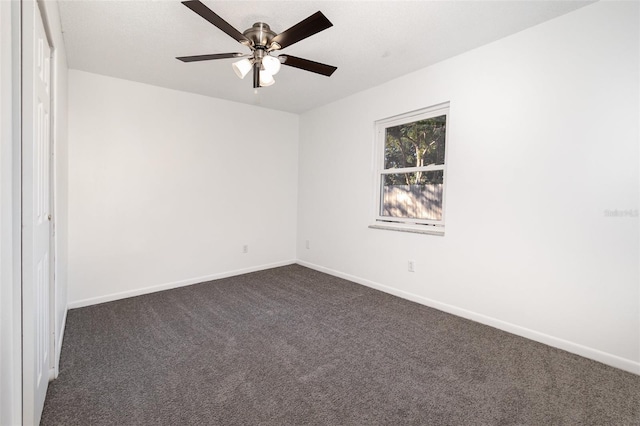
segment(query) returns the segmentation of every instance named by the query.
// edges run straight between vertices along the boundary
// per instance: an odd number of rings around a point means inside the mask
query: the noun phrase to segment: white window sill
[[[368,228],[375,229],[397,231],[403,232],[423,234],[433,235],[440,236],[444,236],[444,227],[437,226],[404,224],[405,223],[396,223],[378,222],[371,225]]]

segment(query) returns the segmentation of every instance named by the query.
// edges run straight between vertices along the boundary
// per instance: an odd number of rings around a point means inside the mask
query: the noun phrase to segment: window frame
[[[447,170],[448,158],[450,102],[443,103],[379,120],[374,123],[375,133],[374,165],[373,169],[375,174],[374,183],[374,195],[373,224],[370,228],[399,230],[410,232],[444,235],[445,218]],[[443,171],[442,204],[442,220],[437,220],[382,216],[382,196],[383,192],[382,181],[383,176],[387,174],[394,174],[412,173],[420,171],[424,172],[435,171]],[[417,167],[393,168],[385,169],[385,157],[386,129],[393,127],[443,115],[445,116],[446,129],[445,134],[445,142],[444,165],[429,165]]]

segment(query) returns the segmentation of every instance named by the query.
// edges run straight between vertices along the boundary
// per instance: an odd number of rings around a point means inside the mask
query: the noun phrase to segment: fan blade
[[[189,0],[181,2],[186,6],[206,20],[242,44],[247,46],[251,46],[251,41],[240,32],[215,13],[205,5],[198,0]]]
[[[301,58],[289,55],[281,55],[277,58],[284,58],[283,65],[286,65],[312,72],[327,76],[331,76],[337,69],[337,67],[324,64]]]
[[[191,56],[177,57],[175,58],[183,62],[188,62],[203,61],[221,59],[236,58],[244,56],[248,56],[241,53],[220,53],[222,54],[217,54],[199,55]]]
[[[300,41],[310,36],[329,28],[334,25],[319,11],[305,19],[292,27],[277,35],[272,40],[272,47],[275,42],[276,44],[275,49],[282,49]]]

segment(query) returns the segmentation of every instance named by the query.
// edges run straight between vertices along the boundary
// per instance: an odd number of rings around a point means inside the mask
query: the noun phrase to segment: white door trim
[[[20,60],[21,46],[20,38],[21,32],[20,5],[18,1],[0,1],[0,232],[1,236],[0,243],[0,341],[2,357],[0,359],[0,424],[15,425],[22,423],[22,409],[21,294],[21,140]]]

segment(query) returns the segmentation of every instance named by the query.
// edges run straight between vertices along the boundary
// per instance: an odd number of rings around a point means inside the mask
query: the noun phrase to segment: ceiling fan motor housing
[[[268,24],[262,22],[258,22],[254,23],[252,27],[244,31],[243,34],[246,37],[253,43],[253,48],[261,50],[265,50],[270,48],[273,39],[277,34],[271,30]]]

